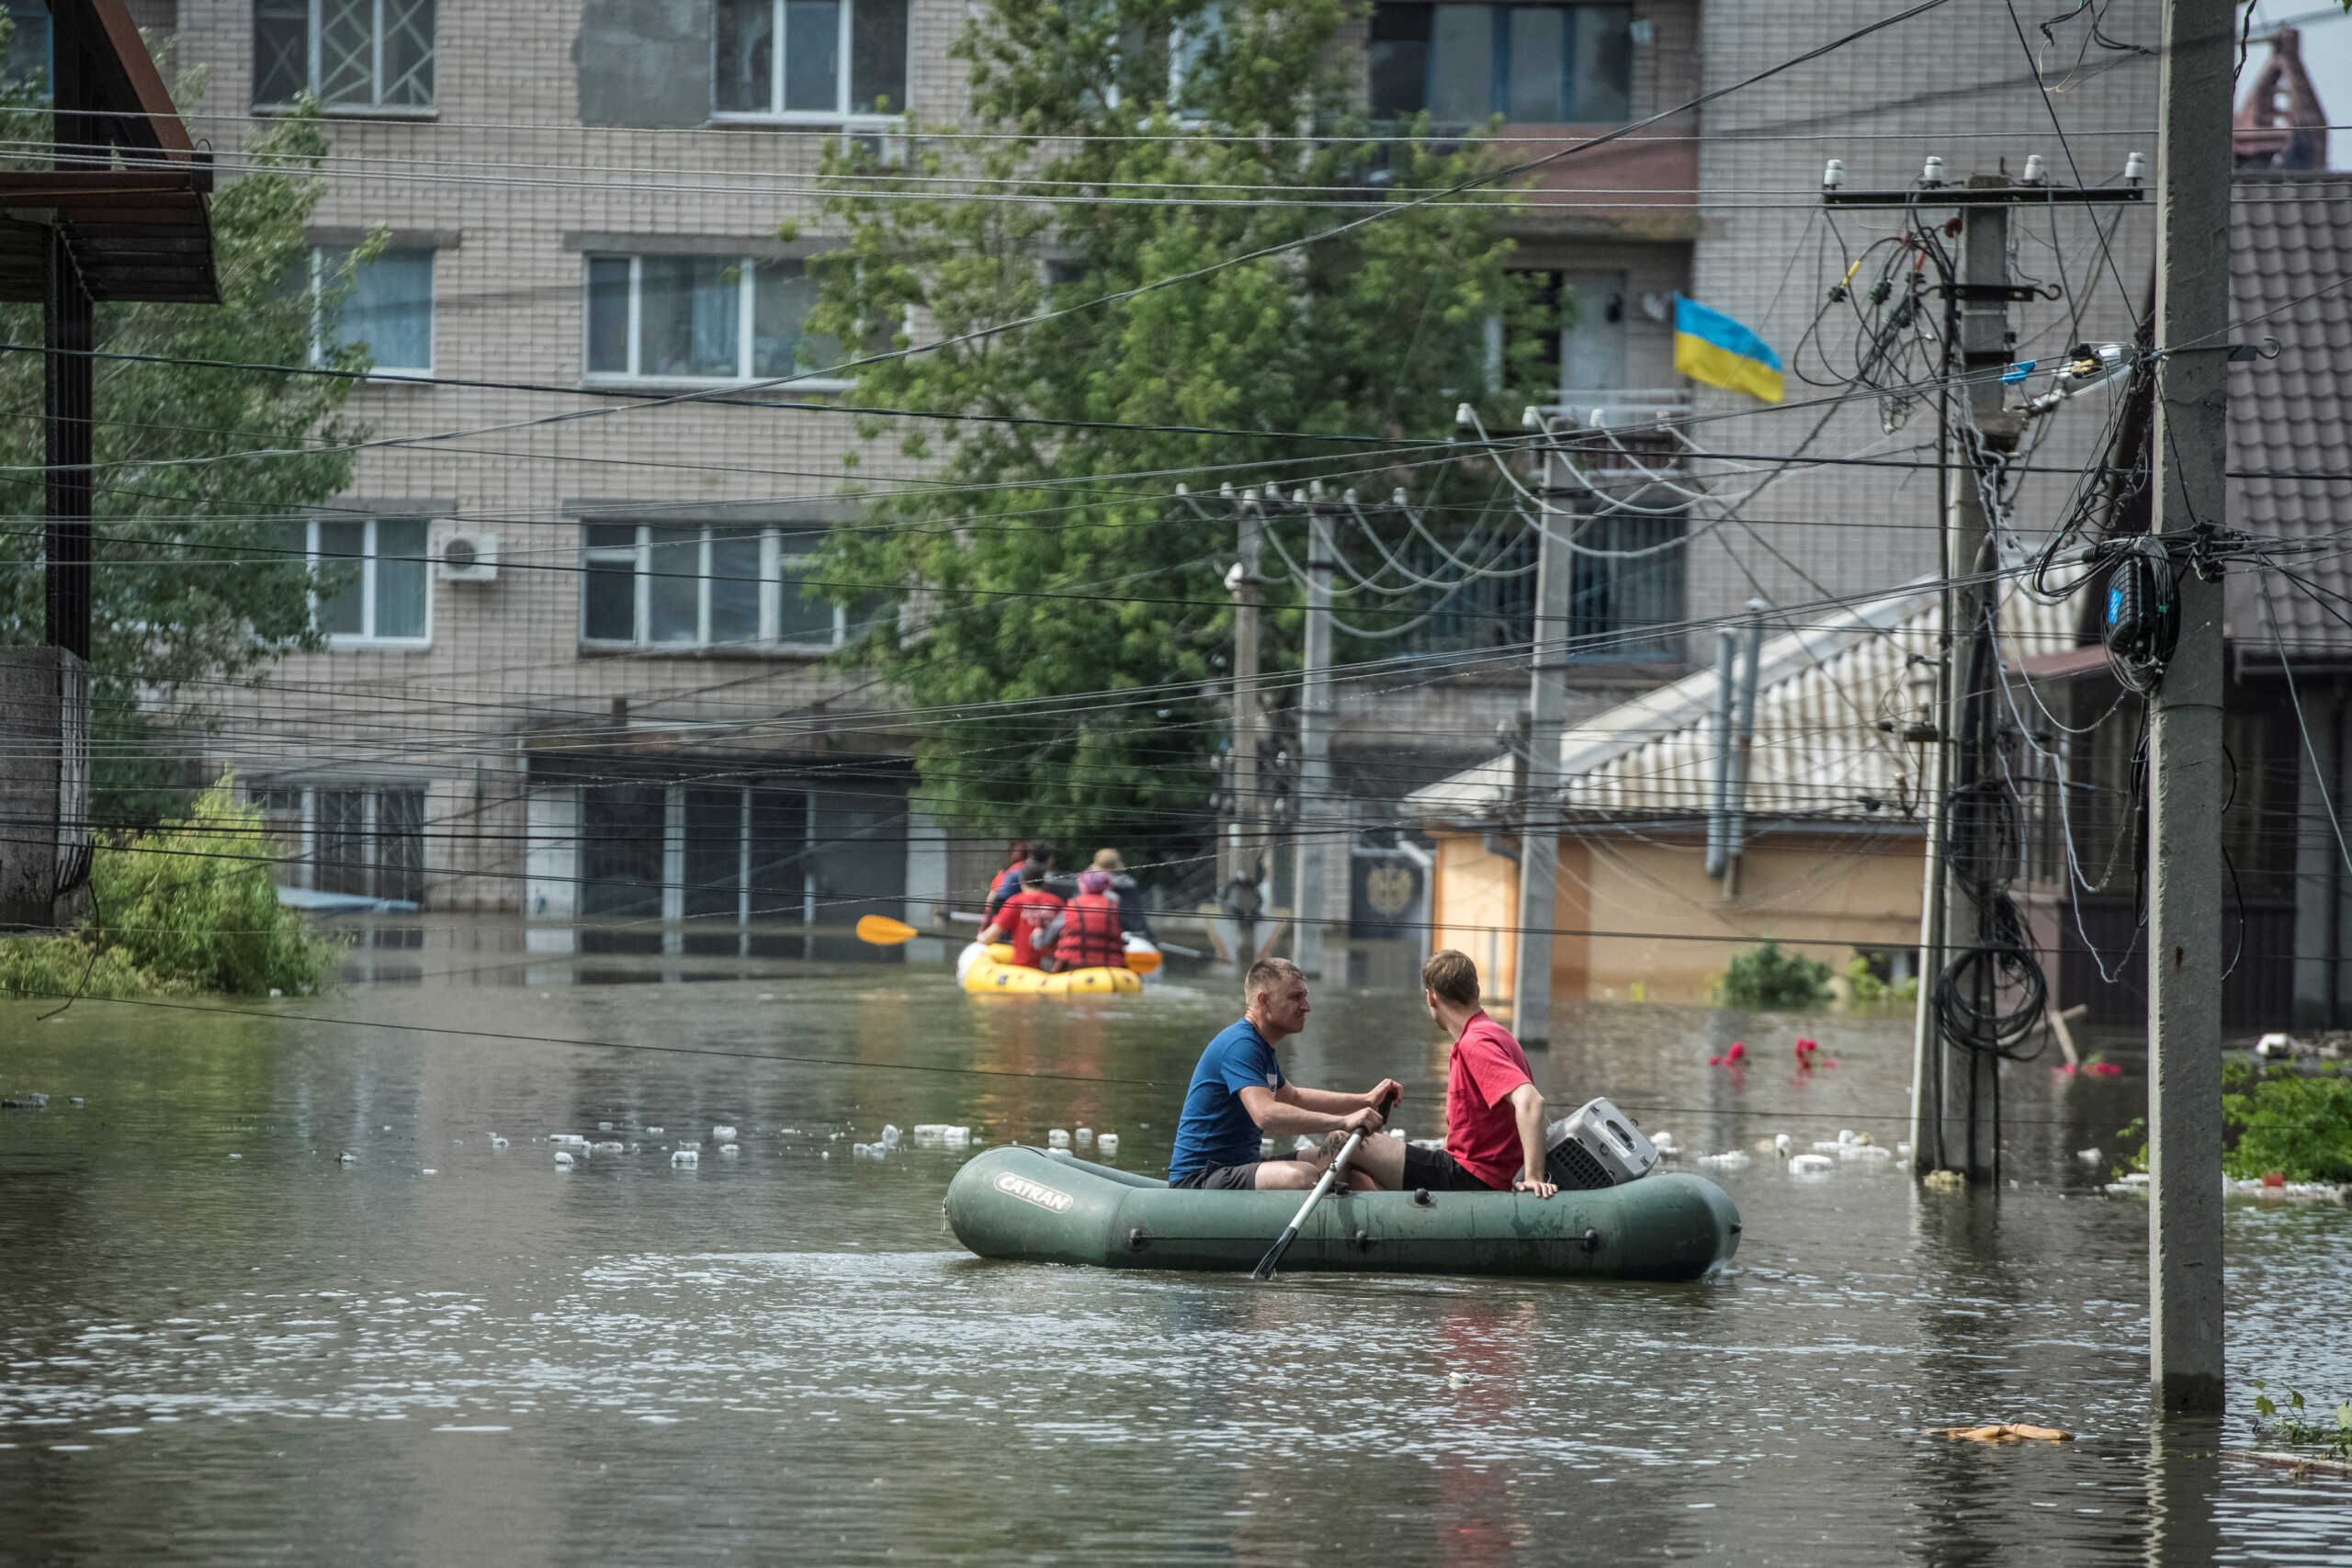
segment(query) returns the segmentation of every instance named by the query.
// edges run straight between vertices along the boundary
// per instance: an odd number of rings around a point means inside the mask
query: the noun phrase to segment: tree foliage
[[[1487,322],[1533,323],[1532,298],[1504,270],[1511,247],[1486,190],[1412,208],[1342,236],[1229,265],[1219,265],[1368,216],[1400,191],[1450,186],[1491,165],[1487,143],[1368,142],[1354,100],[1361,57],[1334,42],[1362,7],[1351,0],[984,0],[956,50],[969,67],[971,137],[910,131],[903,166],[854,148],[832,161],[827,212],[846,239],[818,260],[824,286],[815,326],[852,344],[879,322],[905,323],[892,342],[939,345],[855,369],[857,403],[989,417],[1008,423],[866,419],[853,464],[880,446],[926,464],[925,482],[866,484],[863,524],[833,530],[823,580],[842,604],[879,594],[901,613],[881,616],[846,658],[886,677],[917,714],[925,804],[974,833],[1012,829],[1150,851],[1197,845],[1225,723],[1234,526],[1176,503],[1174,486],[1298,484],[1317,474],[1374,494],[1436,482],[1381,446],[1305,442],[1300,434],[1443,440],[1463,396],[1485,397],[1497,378]],[[1271,585],[1266,669],[1295,669],[1295,589]],[[1102,299],[1198,271],[1204,275],[1108,304]],[[1513,334],[1513,362],[1533,358],[1532,338]],[[1193,435],[1173,425],[1266,433]]]
[[[1830,999],[1830,969],[1826,964],[1780,949],[1776,942],[1767,942],[1733,957],[1720,987],[1720,998],[1724,1006],[1745,1009],[1792,1009],[1820,1006]]]
[[[287,546],[280,520],[347,488],[360,429],[341,412],[352,383],[338,378],[186,363],[308,367],[312,361],[314,309],[334,309],[349,288],[349,268],[313,295],[289,284],[308,261],[305,227],[323,188],[319,171],[329,142],[315,111],[269,121],[243,150],[254,171],[221,185],[209,203],[220,304],[99,302],[95,342],[100,353],[153,355],[156,363],[101,358],[95,367],[93,818],[101,824],[149,820],[176,796],[186,735],[225,706],[229,689],[288,651],[319,646],[311,608],[313,591],[329,590]],[[0,644],[45,642],[43,362],[41,306],[37,300],[0,302]],[[17,147],[48,141],[51,133],[37,82],[0,87],[0,120]],[[319,362],[330,369],[366,369],[364,344],[327,352]],[[177,84],[182,103],[200,96],[201,81],[190,74]]]

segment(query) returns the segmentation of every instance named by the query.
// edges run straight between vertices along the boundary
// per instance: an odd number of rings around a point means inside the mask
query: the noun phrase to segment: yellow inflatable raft
[[[1012,949],[1009,943],[986,944],[972,942],[959,957],[958,971],[963,987],[969,991],[1047,995],[1098,995],[1138,993],[1144,988],[1141,976],[1127,968],[1094,967],[1053,974],[1011,963]]]

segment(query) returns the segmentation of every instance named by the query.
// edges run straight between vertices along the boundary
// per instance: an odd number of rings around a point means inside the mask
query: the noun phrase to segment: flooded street
[[[49,1093],[46,1110],[0,1111],[0,1247],[10,1262],[0,1377],[0,1557],[21,1562],[430,1562],[1314,1560],[1343,1541],[1384,1562],[1575,1562],[1693,1556],[1744,1562],[2324,1562],[2352,1557],[2352,1483],[2292,1478],[2216,1455],[2217,1440],[2243,1444],[2254,1378],[2333,1402],[2352,1393],[2352,1211],[2331,1205],[2230,1206],[2230,1422],[2221,1433],[2154,1429],[2146,1413],[2145,1211],[2075,1157],[2141,1113],[2143,1077],[2063,1079],[2040,1063],[2008,1070],[2007,1188],[1937,1197],[1883,1165],[1795,1180],[1768,1154],[1721,1176],[1747,1225],[1733,1273],[1688,1287],[1286,1274],[1274,1282],[980,1263],[944,1232],[940,1200],[964,1150],[852,1156],[887,1123],[967,1122],[989,1145],[1080,1126],[1119,1134],[1124,1168],[1158,1173],[1193,1055],[1239,1010],[1227,983],[1179,975],[1138,999],[967,998],[937,964],[525,955],[519,930],[434,924],[340,993],[219,1013],[210,1005],[0,1005],[0,1091]],[[1581,1006],[1536,1070],[1555,1105],[1604,1092],[1693,1153],[1855,1129],[1902,1136],[1909,1022]],[[1326,991],[1285,1059],[1298,1082],[1355,1089],[1388,1073],[1409,1088],[1399,1121],[1415,1136],[1439,1123],[1445,1055],[1412,994]],[[2080,1433],[2073,1444],[1984,1450],[1923,1435],[1931,1425],[2039,1422]],[[550,1134],[621,1143],[559,1170]],[[1800,1075],[1790,1050],[1814,1034],[1838,1066]],[[1706,1066],[1733,1038],[1749,1046],[1743,1077]]]

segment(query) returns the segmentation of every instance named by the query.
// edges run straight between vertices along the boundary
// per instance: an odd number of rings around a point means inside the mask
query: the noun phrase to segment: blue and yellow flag
[[[1675,299],[1675,368],[1678,373],[1719,389],[1747,393],[1768,402],[1781,402],[1784,394],[1782,366],[1775,351],[1752,331],[1731,317],[1678,294]]]

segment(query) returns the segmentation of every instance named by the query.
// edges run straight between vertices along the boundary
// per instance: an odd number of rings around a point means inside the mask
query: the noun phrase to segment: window
[[[12,85],[39,82],[40,101],[49,102],[53,66],[53,34],[50,11],[42,0],[6,0],[5,11],[11,28],[5,58],[0,58],[0,78]]]
[[[808,796],[803,792],[752,785],[693,786],[649,782],[587,785],[582,793],[580,911],[589,917],[684,919],[727,924],[814,920]]]
[[[320,628],[337,643],[392,642],[423,644],[429,639],[427,523],[422,518],[380,518],[361,520],[317,519],[291,525],[287,548],[302,548],[327,583],[316,604]]]
[[[255,0],[254,103],[262,107],[291,105],[304,91],[313,93],[330,108],[400,112],[430,110],[435,103],[435,0]]]
[[[1567,658],[1600,662],[1682,662],[1686,547],[1680,547],[1686,529],[1683,516],[1620,513],[1609,516],[1564,518],[1575,541],[1587,549],[1611,554],[1575,554],[1571,578]]]
[[[1574,304],[1574,324],[1544,333],[1537,344],[1528,389],[1549,396],[1623,389],[1626,383],[1626,280],[1623,274],[1580,274],[1548,271],[1532,274],[1534,305],[1549,318],[1557,320],[1564,296]]]
[[[321,891],[351,894],[378,898],[422,902],[424,888],[424,833],[425,793],[423,789],[320,789],[315,792],[315,836],[314,886]]]
[[[818,286],[800,261],[760,261],[706,255],[594,256],[588,257],[585,364],[589,376],[671,380],[726,381],[786,377],[833,367],[844,357],[837,339],[806,331],[803,324],[817,298]],[[867,353],[888,345],[878,342],[867,344]]]
[[[355,271],[351,290],[332,317],[322,309],[314,326],[313,359],[322,361],[329,351],[356,344],[366,344],[371,355],[370,375],[388,378],[431,377],[434,364],[434,251],[429,248],[388,248]],[[313,293],[351,260],[352,246],[316,246],[310,259],[309,285]]]
[[[1630,115],[1631,7],[1623,5],[1382,3],[1374,7],[1367,60],[1370,109],[1377,119],[1425,113],[1441,125],[1474,125],[1498,114],[1511,123],[1620,123]]]
[[[908,64],[908,0],[717,0],[714,32],[714,117],[836,121],[846,118],[896,116],[906,110]]]
[[[835,648],[870,624],[879,606],[853,613],[828,602],[814,584],[822,530],[751,525],[681,525],[590,523],[584,528],[582,640],[586,644],[632,648],[793,648],[823,649]]]

